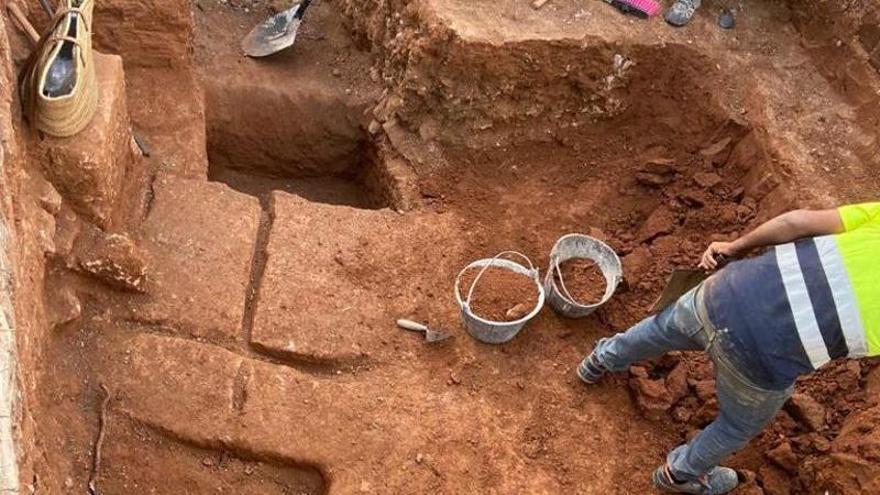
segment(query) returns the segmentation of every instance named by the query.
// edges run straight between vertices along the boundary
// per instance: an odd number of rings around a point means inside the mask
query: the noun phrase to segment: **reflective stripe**
[[[815,315],[797,255],[795,244],[778,245],[775,250],[777,259],[786,293],[801,342],[813,368],[817,369],[829,361],[830,357],[818,324]]]
[[[821,262],[831,289],[841,326],[849,351],[849,357],[856,358],[867,355],[867,347],[865,341],[865,332],[860,312],[853,288],[836,241],[833,236],[816,237],[815,240]]]

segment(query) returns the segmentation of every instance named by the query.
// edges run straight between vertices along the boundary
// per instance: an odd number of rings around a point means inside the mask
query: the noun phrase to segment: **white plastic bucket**
[[[545,300],[545,292],[540,282],[538,270],[534,267],[529,258],[520,253],[512,251],[501,252],[492,259],[483,259],[472,262],[461,271],[456,278],[454,287],[456,300],[460,307],[462,320],[469,334],[476,339],[484,343],[499,344],[507,342],[514,338],[527,322],[536,316],[542,308]],[[534,281],[538,295],[538,299],[533,310],[524,317],[512,322],[498,322],[484,319],[471,312],[470,303],[475,288],[483,274],[490,266],[505,269],[528,276]],[[474,268],[482,268],[472,284],[466,298],[463,299],[460,290],[460,282],[464,272]],[[509,255],[514,255],[525,260],[529,267],[502,257]]]
[[[558,239],[551,252],[549,267],[544,280],[544,288],[547,294],[548,301],[555,311],[563,316],[571,318],[581,318],[590,314],[611,298],[622,278],[622,266],[619,258],[613,249],[605,243],[592,237],[581,234],[568,234]],[[581,304],[574,299],[565,287],[565,283],[560,274],[559,279],[562,283],[557,285],[557,273],[561,264],[572,259],[588,259],[594,261],[601,270],[606,281],[606,289],[602,299],[598,302],[593,304]]]

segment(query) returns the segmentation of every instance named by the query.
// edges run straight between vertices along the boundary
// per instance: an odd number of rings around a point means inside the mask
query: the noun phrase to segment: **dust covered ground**
[[[876,198],[880,35],[872,2],[793,4],[749,0],[737,5],[737,29],[723,32],[714,23],[722,4],[709,0],[686,30],[622,17],[600,2],[553,0],[538,12],[523,0],[315,0],[292,50],[253,61],[239,53],[239,40],[254,24],[284,4],[244,0],[152,1],[160,20],[138,24],[134,2],[106,0],[95,23],[151,32],[140,45],[106,27],[97,47],[123,56],[126,112],[151,153],[127,158],[125,182],[105,225],[97,225],[76,190],[65,190],[54,211],[53,248],[46,261],[45,289],[49,331],[35,374],[33,437],[23,476],[38,493],[82,493],[95,466],[100,416],[104,423],[96,483],[104,494],[536,493],[651,494],[650,474],[667,452],[710,422],[717,410],[711,366],[701,354],[675,353],[589,388],[578,382],[573,369],[599,338],[621,331],[644,317],[673,267],[694,264],[709,241],[732,237],[786,209]],[[880,375],[874,361],[836,362],[799,384],[798,392],[769,429],[730,461],[744,475],[740,494],[877,493],[880,489]],[[469,338],[461,323],[452,290],[455,277],[469,262],[511,249],[527,254],[544,275],[554,241],[574,231],[604,239],[622,258],[625,279],[610,302],[585,320],[565,320],[546,307],[511,343],[491,347]],[[453,338],[433,345],[393,325],[402,316],[451,333]],[[19,62],[25,44],[12,39]]]

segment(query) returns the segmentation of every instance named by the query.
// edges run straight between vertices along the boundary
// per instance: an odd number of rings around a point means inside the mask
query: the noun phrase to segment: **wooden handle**
[[[9,4],[8,9],[10,13],[22,29],[28,36],[33,43],[36,44],[40,38],[39,34],[28,20],[24,13],[20,9],[16,4]]]
[[[401,328],[412,331],[425,332],[428,330],[428,327],[424,325],[410,320],[402,319],[397,319],[396,324]]]

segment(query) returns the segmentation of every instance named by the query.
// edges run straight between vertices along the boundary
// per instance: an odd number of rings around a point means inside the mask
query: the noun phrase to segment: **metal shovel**
[[[682,296],[692,289],[696,287],[710,276],[713,272],[708,272],[702,269],[682,268],[675,268],[670,276],[664,289],[659,298],[655,301],[650,310],[651,313],[657,313],[676,301]],[[718,269],[722,268],[729,261],[726,257],[718,255],[715,258],[718,263]]]
[[[246,55],[253,57],[264,57],[276,53],[293,45],[304,14],[312,0],[301,0],[298,4],[271,17],[256,26],[242,41],[241,46]]]

